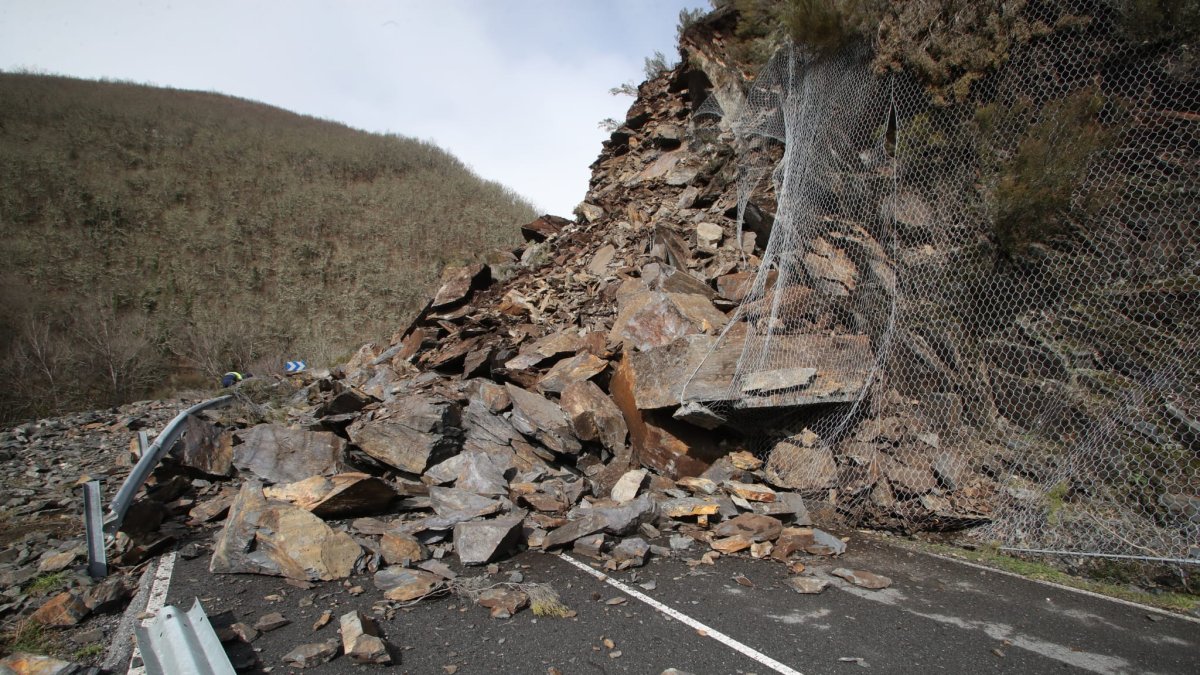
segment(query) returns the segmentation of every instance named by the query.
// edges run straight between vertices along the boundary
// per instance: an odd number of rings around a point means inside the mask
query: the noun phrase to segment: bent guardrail
[[[225,405],[233,399],[233,395],[226,395],[199,403],[183,411],[170,422],[142,454],[137,463],[111,503],[104,524],[105,534],[114,535],[121,526],[134,497],[161,459],[171,448],[182,432],[183,423],[188,416],[205,410]]]
[[[166,605],[149,624],[135,628],[137,641],[146,675],[235,675],[235,671],[199,600],[196,599],[191,610],[185,613],[173,605]]]

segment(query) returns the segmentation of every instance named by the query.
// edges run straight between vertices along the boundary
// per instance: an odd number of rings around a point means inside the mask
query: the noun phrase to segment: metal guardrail
[[[196,599],[191,610],[185,613],[172,605],[165,606],[148,626],[140,626],[135,629],[137,641],[145,671],[149,675],[235,675],[235,671],[199,600]]]
[[[169,451],[181,434],[184,421],[190,415],[229,403],[234,397],[227,395],[202,402],[187,409],[175,417],[156,438],[149,448],[145,449],[128,477],[109,506],[109,512],[104,522],[104,532],[112,536],[118,531],[136,494],[164,455]]]
[[[84,507],[87,551],[88,555],[88,574],[93,578],[101,578],[107,575],[107,564],[104,535],[102,531],[101,510],[101,504],[102,498],[99,480],[88,481],[84,486]]]

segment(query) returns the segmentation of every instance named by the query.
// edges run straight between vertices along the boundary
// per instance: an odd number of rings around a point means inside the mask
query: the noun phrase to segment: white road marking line
[[[660,612],[696,630],[702,635],[709,637],[762,664],[784,675],[803,675],[789,666],[773,659],[725,634],[702,623],[652,598],[561,552],[559,557],[594,577],[643,602]]]
[[[160,610],[164,607],[176,559],[176,552],[172,551],[161,557],[152,582],[146,606],[144,612],[148,617],[140,621],[140,626],[147,627]],[[127,675],[144,675],[146,671],[143,665],[135,666],[131,664],[141,661],[140,647],[135,643]]]

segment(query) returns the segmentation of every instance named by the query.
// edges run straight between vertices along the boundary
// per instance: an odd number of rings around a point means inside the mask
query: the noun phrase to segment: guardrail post
[[[100,483],[97,479],[84,484],[83,488],[84,500],[84,511],[88,560],[88,575],[95,579],[107,576],[107,565],[101,503],[102,499]]]

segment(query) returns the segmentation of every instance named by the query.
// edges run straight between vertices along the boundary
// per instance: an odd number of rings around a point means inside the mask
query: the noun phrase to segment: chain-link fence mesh
[[[913,530],[980,524],[980,536],[1020,547],[1175,558],[1200,558],[1200,238],[1197,203],[1200,186],[1200,99],[1194,75],[1176,72],[1170,51],[1153,50],[1122,37],[1112,13],[1079,7],[1072,24],[1015,44],[1001,69],[973,85],[966,102],[933,104],[925,88],[909,75],[873,73],[866,49],[817,56],[789,46],[767,64],[731,124],[742,159],[739,213],[752,201],[774,203],[775,221],[751,291],[708,359],[738,355],[727,394],[691,398],[752,436],[773,482],[827,503],[856,524]],[[773,143],[783,144],[782,161],[767,163]]]

